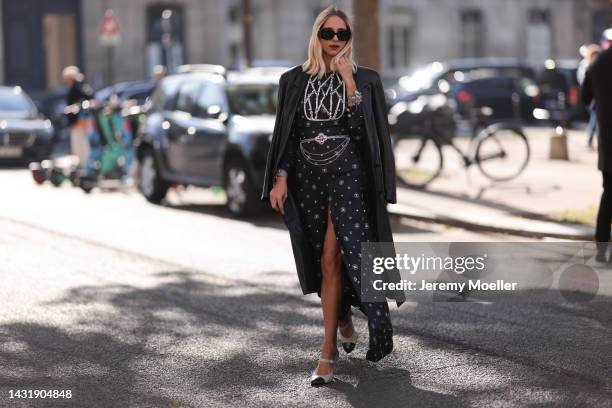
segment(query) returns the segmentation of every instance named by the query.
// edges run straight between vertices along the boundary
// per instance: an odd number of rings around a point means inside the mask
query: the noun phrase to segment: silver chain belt
[[[325,165],[331,163],[337,159],[350,143],[350,139],[349,135],[326,135],[321,132],[315,137],[304,139],[300,141],[300,150],[304,158],[310,163],[316,165]],[[305,144],[308,143],[315,142],[322,145],[329,139],[343,139],[342,143],[341,143],[327,152],[319,153],[314,153],[306,151]]]

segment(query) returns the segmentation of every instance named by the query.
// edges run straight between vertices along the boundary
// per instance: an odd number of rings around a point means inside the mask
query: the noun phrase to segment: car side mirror
[[[221,105],[213,105],[205,109],[203,117],[210,119],[217,120],[225,124],[229,118],[229,113],[223,110]]]
[[[220,116],[222,112],[221,106],[219,105],[212,105],[205,109],[205,115],[203,115],[207,118],[214,119],[218,119]]]

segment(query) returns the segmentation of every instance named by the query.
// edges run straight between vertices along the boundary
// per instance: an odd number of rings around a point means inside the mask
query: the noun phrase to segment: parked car
[[[536,118],[556,122],[566,121],[568,126],[575,121],[588,121],[588,111],[582,103],[580,96],[580,87],[578,83],[577,74],[579,62],[576,60],[547,60],[543,67],[539,67],[538,79],[538,85],[541,91],[541,98],[537,107],[541,111],[536,114]]]
[[[421,95],[425,97],[442,93],[448,96],[462,119],[473,121],[473,112],[484,107],[490,108],[490,120],[496,121],[507,120],[534,121],[533,110],[540,98],[539,89],[535,81],[535,71],[527,64],[517,60],[507,59],[472,59],[468,60],[455,60],[442,63],[435,62],[419,69],[399,79],[396,85],[387,92],[387,104],[391,107],[401,102],[407,104],[418,100]],[[420,111],[412,109],[397,117],[392,126],[392,132],[400,134],[409,133],[414,124],[421,122]]]
[[[40,113],[50,120],[53,125],[54,131],[54,145],[61,143],[69,143],[68,121],[64,112],[66,105],[66,100],[68,91],[67,87],[62,85],[52,90],[30,95]]]
[[[129,100],[136,100],[137,105],[143,105],[148,97],[150,96],[155,88],[156,82],[152,80],[146,80],[148,81],[143,81],[121,82],[98,90],[95,94],[95,99],[101,102],[105,102],[109,100],[113,94],[119,98],[120,103]]]
[[[123,113],[124,117],[128,118],[131,130],[135,134],[137,133],[141,123],[143,115],[148,108],[147,101],[155,89],[158,81],[152,80],[123,82],[99,89],[94,95],[94,99],[105,104],[118,104],[124,108]]]
[[[258,68],[228,72],[226,76],[214,73],[197,71],[169,76],[161,81],[151,99],[151,106],[140,132],[137,148],[137,156],[139,161],[138,186],[143,195],[151,202],[158,203],[164,198],[169,187],[173,184],[191,185],[204,187],[223,186],[226,192],[228,209],[237,217],[256,213],[263,208],[260,198],[267,153],[274,125],[277,100],[278,80],[286,68]]]
[[[275,68],[281,67],[290,68],[294,65],[290,61],[282,59],[254,59],[251,63],[250,67],[258,67],[265,68],[270,67]],[[243,58],[229,65],[228,70],[241,70],[246,69],[246,62]]]
[[[52,152],[54,129],[50,120],[45,119],[29,96],[18,86],[11,87],[0,86],[0,160],[4,161],[23,162],[38,161],[48,158]]]

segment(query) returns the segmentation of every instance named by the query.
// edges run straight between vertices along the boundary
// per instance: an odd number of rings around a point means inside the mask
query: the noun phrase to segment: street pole
[[[107,85],[110,85],[114,83],[115,79],[114,71],[115,67],[114,61],[115,57],[114,49],[120,42],[120,31],[118,23],[114,17],[112,9],[108,8],[104,11],[104,15],[100,26],[98,30],[99,41],[106,59],[105,78]],[[106,3],[108,6],[108,1]]]
[[[112,85],[114,82],[114,46],[112,45],[106,45],[107,51],[107,85]]]
[[[114,76],[114,72],[113,71],[114,67],[113,60],[114,59],[113,46],[110,44],[106,44],[106,75],[107,85],[112,85]],[[112,12],[110,6],[110,0],[104,0],[104,14],[107,15]]]
[[[247,68],[252,66],[252,53],[251,32],[252,20],[251,7],[250,0],[242,0],[243,16],[243,27],[245,60]]]

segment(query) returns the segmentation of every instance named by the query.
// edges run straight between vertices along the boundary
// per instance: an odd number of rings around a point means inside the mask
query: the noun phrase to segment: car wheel
[[[97,180],[94,178],[88,177],[84,177],[79,179],[79,186],[86,194],[90,194],[97,184]]]
[[[65,179],[65,177],[62,171],[58,169],[54,168],[51,172],[49,180],[54,187],[60,187]]]
[[[33,162],[29,164],[29,168],[31,172],[33,178],[36,184],[41,185],[46,181],[47,177],[45,169],[44,170],[40,164],[40,163]]]
[[[159,204],[165,196],[170,185],[168,182],[163,179],[159,171],[158,164],[152,149],[146,149],[141,155],[138,167],[138,189],[148,201],[157,204]]]
[[[225,167],[224,178],[224,187],[227,198],[227,207],[230,212],[237,217],[241,217],[259,214],[263,208],[262,202],[259,199],[259,192],[252,180],[245,162],[243,159],[231,159]]]

